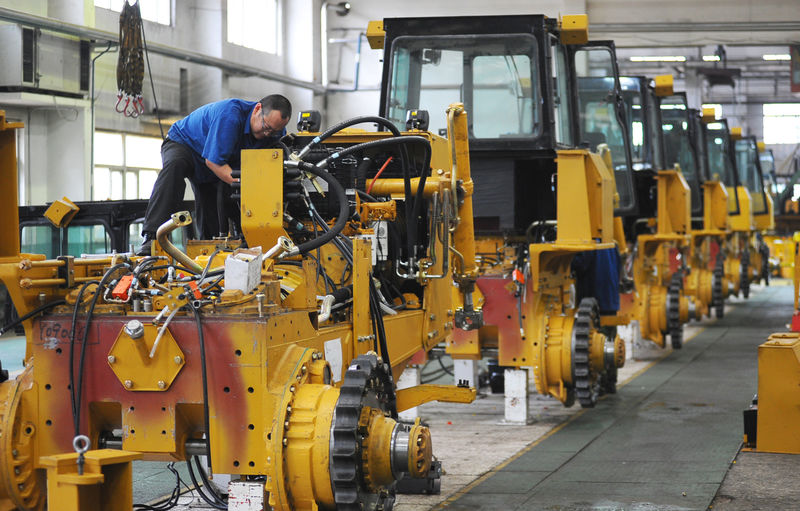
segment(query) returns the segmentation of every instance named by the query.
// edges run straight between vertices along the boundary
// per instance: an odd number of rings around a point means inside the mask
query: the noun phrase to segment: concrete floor
[[[500,425],[503,414],[503,395],[482,394],[472,405],[427,404],[420,407],[420,414],[431,426],[435,454],[444,464],[441,496],[398,496],[395,511],[478,509],[712,509],[719,510],[794,509],[800,507],[800,456],[738,452],[742,435],[741,412],[748,404],[756,388],[756,347],[770,333],[784,330],[791,314],[791,287],[779,281],[769,288],[755,287],[749,301],[732,299],[723,321],[708,320],[686,327],[686,345],[681,351],[662,350],[646,343],[628,348],[635,355],[620,372],[620,393],[603,398],[595,409],[565,408],[555,400],[532,393],[529,399],[532,423],[524,426]],[[162,463],[136,462],[134,473],[134,502],[149,502],[172,491],[175,479]],[[25,341],[4,338],[0,345],[0,358],[16,361]],[[211,509],[191,493],[184,494],[175,510]],[[175,464],[188,484],[184,463]]]

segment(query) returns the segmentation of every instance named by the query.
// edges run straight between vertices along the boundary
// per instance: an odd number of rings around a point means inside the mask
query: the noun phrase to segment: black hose
[[[353,145],[336,152],[317,163],[317,166],[324,168],[332,161],[355,152],[363,151],[377,147],[401,145],[402,144],[419,144],[426,148],[426,161],[429,165],[430,159],[430,143],[426,138],[416,135],[404,135],[395,137],[380,139]]]
[[[372,274],[369,275],[370,294],[370,299],[377,326],[377,335],[380,346],[382,357],[384,362],[391,368],[391,363],[389,355],[385,329],[383,319],[382,311],[380,307],[380,301],[378,295],[378,291],[375,286]]]
[[[227,510],[229,506],[217,502],[207,495],[205,493],[201,488],[201,486],[196,477],[193,469],[191,464],[191,460],[187,460],[187,466],[190,477],[194,485],[197,492],[204,501],[210,506],[216,509]]]
[[[213,499],[220,504],[227,505],[223,497],[217,494],[216,489],[214,488],[200,462],[200,458],[194,455],[194,462],[199,475],[201,480],[203,484],[209,491]]]
[[[207,276],[212,263],[215,256],[222,250],[218,248],[210,255],[206,265],[199,277],[199,282],[202,282],[205,277]]]
[[[303,170],[309,172],[322,179],[329,185],[329,190],[335,195],[339,205],[339,212],[335,224],[327,231],[320,236],[299,245],[297,249],[301,255],[324,245],[336,237],[344,228],[349,218],[349,202],[347,198],[345,190],[335,177],[311,164],[301,162],[300,167]]]
[[[388,129],[395,136],[399,136],[400,132],[394,124],[386,118],[375,116],[359,116],[341,122],[333,126],[314,138],[303,150],[307,148],[309,150],[342,129],[358,124],[370,122],[378,124]]]
[[[358,195],[363,199],[368,201],[369,202],[378,202],[378,200],[374,197],[366,192],[359,189],[360,190],[357,190]]]
[[[352,153],[378,147],[399,145],[404,147],[409,144],[418,144],[422,146],[425,152],[424,164],[420,173],[420,180],[416,197],[412,201],[410,175],[408,162],[404,161],[403,169],[406,210],[407,247],[409,258],[416,258],[415,247],[418,242],[418,218],[423,198],[423,193],[431,158],[431,150],[430,143],[426,138],[415,135],[404,135],[390,138],[371,141],[349,147],[335,153],[321,161],[317,165],[323,167],[332,161]]]
[[[40,306],[28,313],[14,321],[0,328],[0,335],[14,328],[18,325],[27,320],[30,319],[38,314],[43,312],[50,308],[66,303],[65,299],[59,299]]]
[[[361,161],[357,167],[355,171],[355,177],[354,181],[356,190],[361,191],[366,190],[366,175],[367,171],[371,165],[372,159],[368,157],[363,157]]]
[[[100,281],[87,311],[85,328],[83,334],[79,361],[77,387],[75,390],[76,396],[75,425],[76,427],[75,436],[80,435],[80,419],[82,400],[82,392],[84,368],[86,351],[88,340],[90,325],[97,302],[101,294],[101,290],[106,284],[109,278],[118,270],[124,268],[131,269],[129,263],[120,263],[113,266],[106,271]]]
[[[78,436],[79,432],[78,416],[76,394],[74,376],[74,358],[75,330],[77,319],[78,310],[86,290],[91,284],[99,285],[99,281],[91,281],[83,284],[78,293],[73,311],[70,333],[69,334],[70,345],[69,352],[69,386],[74,427],[75,431],[75,436]]]
[[[212,468],[212,462],[210,446],[210,429],[208,389],[207,379],[206,356],[204,336],[199,310],[189,301],[188,305],[193,312],[194,317],[198,332],[198,337],[200,350],[201,364],[201,378],[203,397],[203,414],[205,433],[206,449],[206,453],[209,468]]]

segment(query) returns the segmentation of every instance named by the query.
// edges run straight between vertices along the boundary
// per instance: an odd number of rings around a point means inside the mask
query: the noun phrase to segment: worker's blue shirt
[[[218,165],[228,164],[234,169],[240,169],[241,161],[241,150],[246,149],[270,148],[286,133],[285,129],[279,134],[258,140],[253,137],[249,120],[257,102],[234,99],[227,99],[202,106],[174,124],[169,130],[168,138],[192,149],[195,157],[195,165],[194,180],[199,183],[214,183],[218,178],[205,164],[206,159]]]

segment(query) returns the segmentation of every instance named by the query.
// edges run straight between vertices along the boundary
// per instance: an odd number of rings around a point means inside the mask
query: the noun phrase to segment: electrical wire
[[[380,168],[379,170],[373,178],[368,187],[367,186],[366,194],[370,194],[371,190],[372,190],[373,186],[379,177],[383,172],[391,161],[392,161],[393,157],[390,156]]]
[[[151,90],[152,90],[156,116],[157,118],[162,140],[166,139],[165,138],[162,122],[160,115],[160,111],[158,106],[156,93],[155,91],[151,68],[149,60],[149,53],[147,45],[144,27],[144,23],[141,24],[141,29],[144,51],[145,58],[147,63],[148,73],[151,85]]]
[[[151,504],[134,504],[133,509],[137,511],[168,511],[178,505],[181,494],[181,486],[186,487],[187,491],[191,491],[188,487],[182,480],[179,473],[174,467],[174,462],[167,463],[167,469],[171,471],[176,477],[176,485],[171,494],[165,500]]]

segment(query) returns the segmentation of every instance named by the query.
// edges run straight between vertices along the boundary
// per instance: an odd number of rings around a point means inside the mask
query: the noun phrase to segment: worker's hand
[[[222,165],[218,165],[206,159],[206,164],[208,167],[219,179],[228,184],[231,184],[240,180],[232,177],[232,168],[228,164]]]

